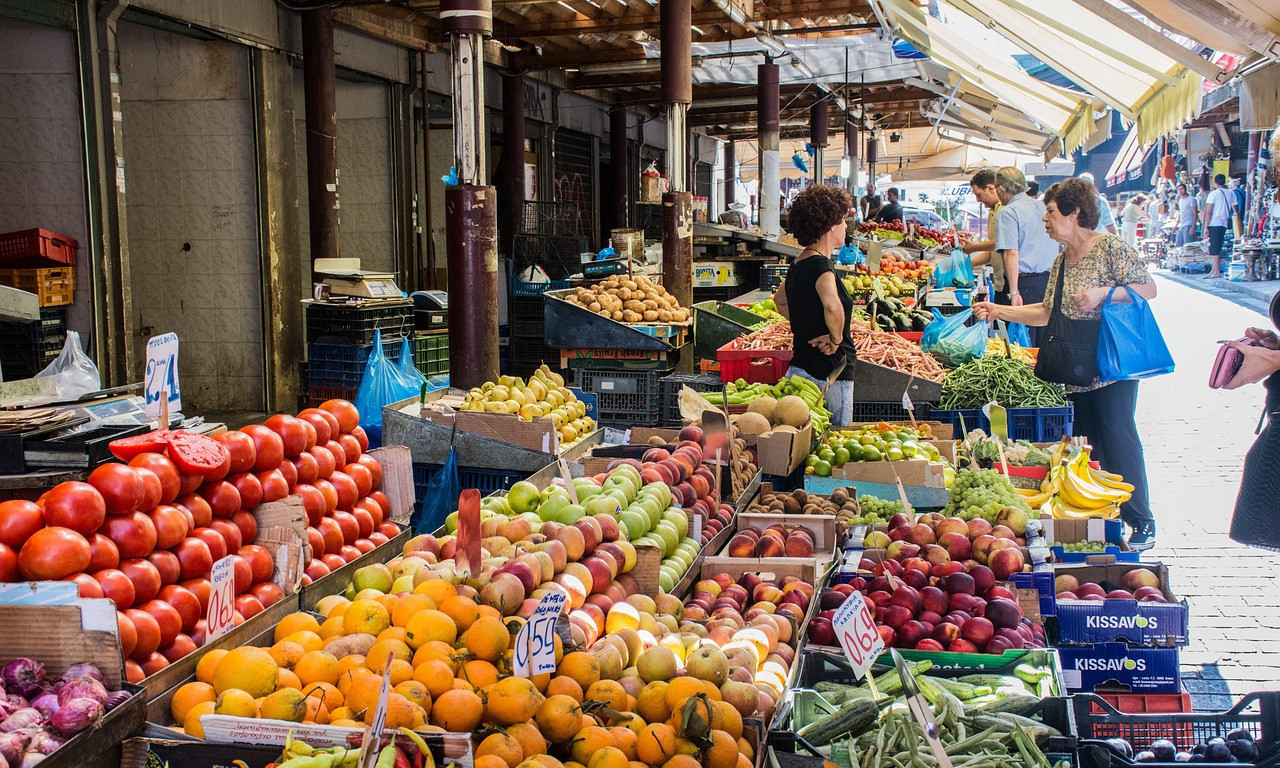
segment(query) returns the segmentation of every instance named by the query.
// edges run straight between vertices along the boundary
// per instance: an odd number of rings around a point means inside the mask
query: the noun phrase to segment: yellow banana
[[[1072,507],[1085,510],[1101,508],[1114,502],[1114,498],[1098,493],[1090,486],[1084,483],[1064,464],[1054,469],[1060,480],[1060,496],[1066,504]]]
[[[1052,509],[1052,516],[1056,518],[1079,518],[1100,517],[1106,519],[1114,519],[1119,513],[1119,505],[1115,503],[1096,508],[1080,508],[1070,504],[1059,497],[1054,499]]]
[[[1132,486],[1127,484],[1117,484],[1127,486],[1127,488],[1122,488],[1104,483],[1100,479],[1089,465],[1087,452],[1083,452],[1071,463],[1071,472],[1080,482],[1081,486],[1101,496],[1112,496],[1122,493],[1132,494]]]
[[[1052,497],[1051,493],[1040,492],[1033,495],[1024,495],[1023,500],[1030,508],[1038,508]]]

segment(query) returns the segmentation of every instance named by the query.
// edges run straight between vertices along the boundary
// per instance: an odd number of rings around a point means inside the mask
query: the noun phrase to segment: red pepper
[[[398,746],[396,748],[396,756],[394,768],[411,768],[409,760],[403,749]]]

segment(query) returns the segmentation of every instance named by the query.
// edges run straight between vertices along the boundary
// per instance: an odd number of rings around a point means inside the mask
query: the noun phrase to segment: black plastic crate
[[[602,419],[607,412],[619,416],[632,414],[639,415],[652,414],[655,421],[660,414],[659,383],[666,371],[626,371],[577,369],[574,376],[575,384],[584,391],[596,394],[599,399],[599,409]]]
[[[583,236],[554,234],[550,235],[520,234],[514,238],[514,260],[517,274],[531,266],[539,266],[551,280],[557,280],[582,271],[581,253],[590,250],[589,239]]]
[[[780,284],[784,278],[789,267],[787,264],[763,264],[760,269],[759,286],[760,290],[764,291],[773,292]]]
[[[698,392],[720,392],[724,385],[719,374],[694,374],[682,372],[676,372],[660,379],[661,426],[679,427],[684,425],[679,410],[679,393],[685,385]]]
[[[358,387],[373,348],[372,344],[363,346],[336,340],[312,341],[308,346],[308,362],[306,382],[311,386],[328,387]],[[389,361],[398,362],[402,339],[396,338],[383,343],[383,354]]]
[[[855,422],[878,421],[909,421],[912,415],[902,406],[901,402],[859,402],[855,399],[852,409],[852,417]],[[930,405],[926,403],[913,403],[915,420],[919,421],[928,420],[930,412]]]
[[[415,329],[420,331],[429,330],[440,330],[447,329],[448,325],[448,310],[443,310],[434,309],[430,310],[415,310],[414,315],[414,325]]]
[[[357,396],[358,388],[310,386],[305,389],[307,407],[318,407],[323,403],[332,399],[342,399],[354,402]]]
[[[526,376],[534,370],[545,364],[554,370],[559,370],[559,350],[547,347],[539,342],[525,342],[513,343],[510,349],[510,375]]]
[[[462,490],[473,488],[479,490],[484,495],[507,490],[517,482],[527,479],[529,475],[525,473],[459,466],[458,471],[459,483]],[[413,463],[412,471],[415,494],[415,510],[420,511],[425,500],[430,482],[442,469],[444,465]]]
[[[307,305],[306,331],[308,341],[327,339],[345,340],[357,346],[372,345],[375,331],[381,330],[384,341],[390,338],[411,335],[415,328],[415,311],[411,300],[392,302],[380,302],[375,305],[362,305],[315,303]]]
[[[1120,712],[1100,697],[1090,694],[1078,694],[1072,698],[1078,734],[1081,740],[1078,755],[1080,768],[1118,768],[1130,766],[1180,766],[1184,763],[1138,763],[1118,756],[1095,740],[1101,738],[1124,738],[1136,752],[1147,749],[1154,740],[1165,739],[1172,741],[1179,752],[1189,752],[1196,745],[1239,729],[1250,733],[1258,744],[1260,759],[1252,763],[1234,763],[1238,765],[1275,765],[1280,758],[1280,692],[1257,692],[1246,695],[1228,711],[1217,713],[1128,714]]]
[[[541,298],[531,298],[513,297],[508,300],[508,323],[510,336],[514,339],[531,340],[536,340],[538,344],[542,344],[545,337],[545,322],[544,315],[545,301]]]
[[[29,321],[0,321],[0,335],[19,334],[26,334],[34,332],[62,329],[66,328],[66,306],[61,306],[39,307],[39,319]]]

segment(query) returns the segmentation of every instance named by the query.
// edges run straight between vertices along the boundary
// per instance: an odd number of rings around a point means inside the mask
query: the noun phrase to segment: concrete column
[[[627,134],[628,113],[625,107],[615,106],[610,113],[610,150],[612,170],[612,198],[611,202],[612,218],[617,228],[628,228],[630,220],[630,197],[632,193]]]
[[[736,194],[737,166],[735,145],[733,140],[729,139],[724,146],[724,175],[725,181],[724,202],[726,211],[736,200]]]
[[[859,169],[859,143],[860,139],[858,126],[854,123],[851,114],[846,113],[845,117],[844,138],[844,159],[849,171],[845,184],[851,196],[856,196],[857,180]]]
[[[325,8],[302,12],[304,94],[307,149],[307,166],[311,259],[339,257],[339,215],[335,62],[333,9]]]
[[[498,325],[496,198],[494,187],[484,185],[486,132],[484,122],[483,52],[484,38],[492,34],[492,9],[490,0],[444,0],[441,4],[442,29],[451,40],[454,160],[459,182],[445,191],[448,289],[450,296],[450,343],[451,379],[453,386],[468,389],[496,379],[499,374]]]
[[[660,0],[661,56],[661,91],[666,114],[668,174],[671,182],[670,191],[663,195],[663,285],[684,308],[692,306],[692,259],[693,243],[692,220],[692,196],[690,191],[687,114],[692,98],[691,63],[691,43],[692,29],[691,0]]]
[[[761,232],[767,236],[775,238],[780,234],[780,209],[779,122],[780,93],[779,88],[779,67],[770,60],[758,67],[759,183],[759,225]]]
[[[814,181],[818,184],[822,184],[825,177],[824,165],[825,161],[825,149],[828,143],[829,103],[825,97],[812,104],[810,111],[810,143],[814,150]]]
[[[525,93],[523,75],[506,73],[503,77],[503,143],[504,173],[503,198],[500,208],[502,213],[503,248],[509,259],[514,252],[514,241],[521,228],[524,205],[527,194],[525,187]]]

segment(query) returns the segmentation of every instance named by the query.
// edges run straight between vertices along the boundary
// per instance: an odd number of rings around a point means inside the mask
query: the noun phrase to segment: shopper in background
[[[1116,222],[1111,208],[1106,196],[1099,191],[1098,195],[1099,211],[1100,213],[1097,225],[1097,231],[1101,232],[1105,231],[1111,234],[1117,234]],[[1094,178],[1091,173],[1086,172],[1079,175],[1079,179],[1086,181],[1093,186]]]
[[[1221,265],[1223,246],[1227,227],[1230,226],[1233,209],[1232,200],[1233,196],[1226,188],[1226,178],[1224,174],[1216,174],[1214,178],[1214,187],[1206,198],[1203,216],[1203,223],[1211,264],[1211,270],[1205,279],[1222,278]]]
[[[1145,206],[1145,196],[1140,193],[1131,198],[1124,207],[1121,214],[1123,239],[1128,246],[1137,249],[1137,228]]]
[[[995,249],[1002,260],[1009,303],[1014,306],[1039,303],[1043,299],[1048,281],[1050,269],[1060,249],[1049,237],[1042,223],[1045,207],[1042,202],[1025,195],[1026,181],[1021,171],[1010,165],[997,170],[995,185],[996,192],[1003,207],[997,216]],[[1031,346],[1039,346],[1039,329],[1029,327]]]
[[[874,221],[887,223],[903,220],[903,208],[899,201],[899,190],[896,188],[890,188],[887,192],[887,201],[876,213],[873,218]]]
[[[1234,196],[1234,210],[1235,216],[1234,231],[1243,234],[1245,231],[1245,213],[1247,210],[1247,197],[1240,178],[1232,178],[1229,183],[1229,190]]]
[[[1197,215],[1197,205],[1196,198],[1188,193],[1188,188],[1184,182],[1177,185],[1177,203],[1178,227],[1175,239],[1175,246],[1180,247],[1195,240],[1194,234]]]
[[[976,267],[990,265],[993,273],[992,280],[994,295],[991,299],[997,303],[1008,304],[1009,300],[1004,273],[1004,265],[1002,259],[994,258],[997,220],[1001,205],[995,186],[996,174],[995,169],[982,169],[971,178],[971,186],[975,199],[988,210],[987,239],[982,241],[972,241],[963,245],[962,250],[972,255],[971,262]]]
[[[1136,252],[1114,235],[1095,231],[1100,213],[1096,187],[1082,179],[1071,179],[1051,186],[1044,195],[1046,209],[1044,224],[1050,236],[1064,246],[1064,251],[1053,263],[1048,290],[1040,303],[1010,307],[984,302],[974,306],[974,314],[980,319],[999,319],[1040,327],[1063,321],[1100,321],[1100,307],[1113,287],[1127,286],[1148,300],[1156,296],[1156,286]],[[1097,378],[1087,386],[1067,386],[1068,397],[1074,407],[1074,434],[1087,437],[1093,448],[1092,455],[1107,470],[1121,474],[1134,488],[1132,499],[1121,507],[1121,518],[1133,528],[1128,545],[1138,551],[1149,549],[1155,542],[1155,522],[1149,506],[1144,452],[1135,421],[1138,381],[1130,380],[1101,384]],[[1081,363],[1096,367],[1096,353],[1089,346]],[[1129,302],[1126,291],[1115,291],[1112,302]]]
[[[869,181],[864,194],[860,199],[859,204],[861,211],[861,217],[863,221],[870,221],[882,205],[881,198],[875,194],[875,186],[874,181]]]
[[[1026,192],[1028,196],[1034,199],[1039,199],[1040,193],[1040,186],[1037,181],[1029,181]]]
[[[1223,388],[1234,389],[1262,381],[1265,389],[1265,423],[1245,458],[1242,477],[1230,529],[1230,538],[1245,545],[1280,551],[1280,527],[1276,523],[1277,480],[1280,476],[1280,425],[1275,422],[1280,413],[1280,339],[1274,331],[1249,327],[1243,335],[1253,343],[1227,342],[1245,357],[1237,375]],[[1273,296],[1270,315],[1274,318],[1280,315],[1280,301]]]
[[[773,297],[779,313],[790,321],[793,337],[793,357],[787,375],[800,375],[826,387],[828,378],[843,365],[836,381],[826,390],[826,405],[832,413],[832,426],[843,426],[852,422],[853,379],[856,359],[850,328],[853,300],[837,276],[830,257],[845,240],[845,217],[851,212],[852,200],[843,188],[815,184],[801,191],[791,203],[788,228],[804,249],[791,265]]]
[[[1146,237],[1150,238],[1155,237],[1159,237],[1159,226],[1156,225],[1157,220],[1164,218],[1159,216],[1159,206],[1164,203],[1166,195],[1162,189],[1156,188],[1148,197],[1146,207],[1146,216],[1148,223]]]

